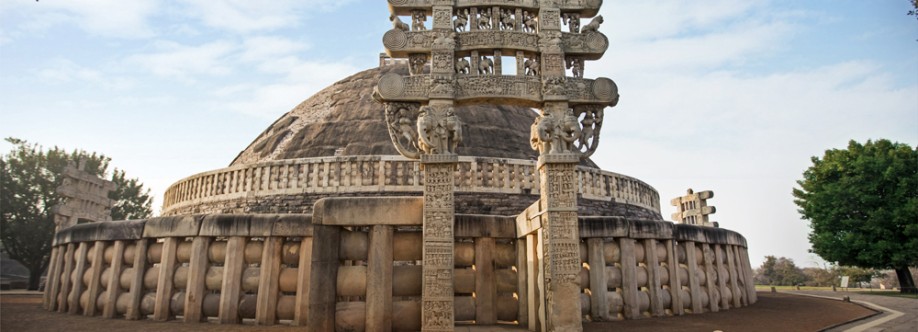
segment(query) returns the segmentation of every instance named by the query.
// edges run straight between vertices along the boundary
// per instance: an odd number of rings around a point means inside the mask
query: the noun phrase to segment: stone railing
[[[417,162],[398,156],[347,156],[283,160],[236,166],[197,174],[178,181],[167,189],[164,196],[163,214],[168,215],[185,207],[196,204],[245,198],[306,193],[314,194],[371,193],[375,192],[398,193],[421,192],[422,173]],[[460,157],[455,180],[457,193],[539,194],[539,183],[534,161],[511,159]],[[659,196],[655,189],[638,179],[615,173],[587,167],[578,167],[579,191],[583,199],[607,201],[636,206],[660,214]]]
[[[148,220],[89,223],[68,227],[55,234],[43,306],[48,310],[108,318],[199,321],[205,320],[231,324],[242,323],[307,325],[311,331],[362,331],[369,327],[395,331],[417,331],[421,327],[422,263],[422,198],[416,197],[322,199],[316,203],[314,215],[220,214],[152,218]],[[580,217],[579,224],[581,274],[579,280],[582,315],[596,321],[693,314],[738,308],[757,302],[744,238],[738,233],[723,229],[617,217]],[[459,214],[455,219],[454,296],[456,321],[465,324],[534,326],[526,304],[535,301],[530,290],[537,266],[531,264],[537,236],[524,229],[515,217]]]

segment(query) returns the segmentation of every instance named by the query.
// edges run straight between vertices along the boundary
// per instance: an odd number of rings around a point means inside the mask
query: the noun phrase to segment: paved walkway
[[[848,296],[853,301],[884,313],[863,320],[846,324],[827,330],[833,332],[849,331],[854,332],[864,331],[869,332],[895,332],[904,331],[913,332],[918,331],[918,299],[854,293],[850,292],[812,291],[787,291],[788,293],[809,295],[839,299]]]

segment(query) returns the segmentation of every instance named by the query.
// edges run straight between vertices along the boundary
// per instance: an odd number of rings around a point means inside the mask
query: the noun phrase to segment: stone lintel
[[[665,221],[639,220],[632,220],[630,226],[629,237],[636,239],[668,239],[672,237],[673,229],[673,223]]]
[[[509,217],[490,215],[456,214],[455,219],[454,231],[455,237],[479,237],[502,238],[516,238],[517,234],[516,221],[514,217]]]
[[[520,214],[516,218],[517,236],[522,237],[530,234],[542,227],[540,215],[542,214],[540,206],[541,206],[541,200],[535,202]]]
[[[115,240],[133,240],[140,239],[144,231],[146,220],[133,220],[129,221],[103,222],[80,224],[58,231],[55,235],[53,245],[59,245],[74,242],[108,241]]]
[[[198,236],[204,216],[202,215],[190,215],[186,216],[180,216],[152,218],[147,221],[144,229],[143,238],[173,237],[189,237]]]
[[[314,206],[313,224],[322,225],[354,226],[371,225],[413,226],[422,225],[423,221],[422,211],[423,197],[361,197],[359,198],[324,198],[317,201]]]
[[[622,217],[579,217],[579,234],[581,238],[591,238],[595,237],[599,238],[614,237],[627,237],[631,228],[631,221]]]

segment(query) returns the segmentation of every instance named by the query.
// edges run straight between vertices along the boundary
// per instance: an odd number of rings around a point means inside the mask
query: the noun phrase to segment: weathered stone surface
[[[384,117],[384,106],[371,98],[373,88],[381,76],[387,73],[409,74],[407,65],[392,65],[362,71],[340,81],[314,95],[277,120],[236,157],[230,165],[239,165],[262,161],[327,156],[335,156],[335,151],[343,147],[343,155],[398,155],[390,140]],[[496,105],[458,106],[456,112],[464,122],[465,138],[457,151],[460,155],[504,158],[533,159],[538,155],[528,147],[529,127],[537,115],[526,107]],[[596,166],[591,161],[585,165]]]

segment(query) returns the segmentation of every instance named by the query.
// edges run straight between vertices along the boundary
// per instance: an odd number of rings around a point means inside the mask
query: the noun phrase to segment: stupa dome
[[[307,99],[273,123],[233,160],[230,166],[278,160],[335,156],[398,155],[390,140],[385,121],[383,105],[372,98],[373,88],[381,76],[390,73],[407,74],[408,69],[406,64],[394,64],[362,71],[335,83]],[[464,140],[458,148],[458,155],[463,156],[535,160],[539,154],[529,146],[529,128],[537,114],[529,107],[498,105],[471,105],[457,108],[457,113],[463,121]],[[590,160],[581,165],[596,167]]]

